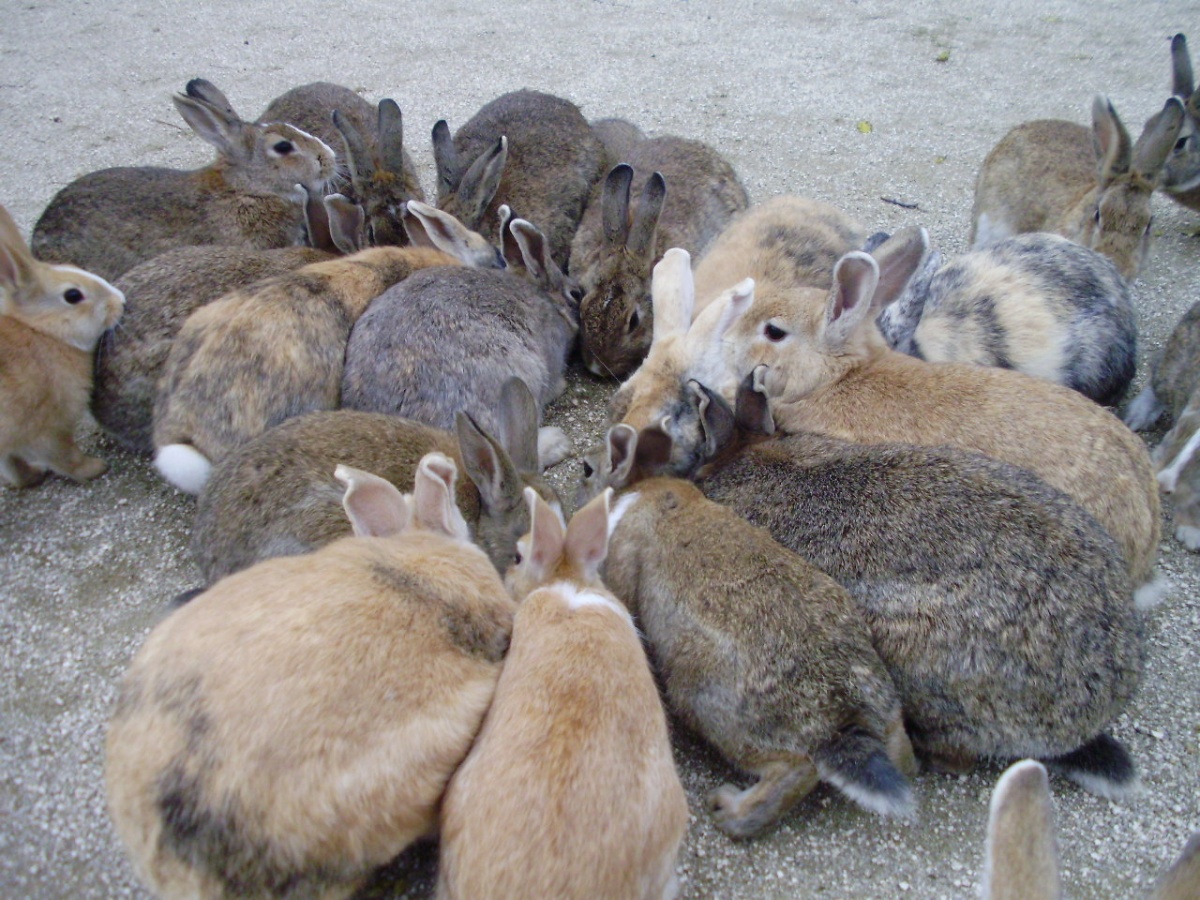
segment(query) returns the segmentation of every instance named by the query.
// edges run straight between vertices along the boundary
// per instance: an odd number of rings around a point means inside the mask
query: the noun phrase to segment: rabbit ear
[[[522,483],[520,474],[509,455],[497,440],[483,431],[469,414],[461,410],[456,415],[456,429],[465,472],[479,492],[481,505],[485,512],[512,509],[520,499]]]
[[[558,564],[562,556],[565,539],[565,526],[559,514],[547,504],[543,498],[530,487],[525,487],[524,495],[529,508],[530,528],[527,545],[527,554],[522,562],[536,583],[544,582],[551,569]]]
[[[873,257],[859,251],[853,251],[840,258],[834,268],[833,285],[826,307],[822,339],[828,349],[836,349],[843,346],[871,311],[873,297],[879,278],[879,269]]]
[[[378,142],[380,161],[380,166],[384,171],[398,175],[404,171],[403,134],[402,113],[397,103],[388,97],[378,103]]]
[[[344,465],[338,465],[333,475],[346,486],[342,503],[356,536],[384,537],[396,534],[408,527],[412,517],[410,502],[394,485],[377,475]]]
[[[622,488],[627,486],[635,462],[639,436],[637,431],[631,426],[624,424],[618,424],[611,427],[607,433],[605,439],[609,472],[602,473],[604,482],[613,487]]]
[[[610,248],[623,248],[629,235],[630,225],[629,217],[630,191],[633,175],[633,168],[627,164],[618,164],[607,174],[603,187],[601,200],[603,231],[605,242]]]
[[[608,488],[574,514],[567,528],[564,545],[564,557],[576,570],[585,584],[597,581],[599,568],[607,557],[609,530],[609,510],[613,493],[612,488]]]
[[[558,267],[549,256],[549,249],[543,233],[528,221],[519,218],[511,221],[509,229],[520,253],[520,264],[526,271],[533,282],[545,290],[550,290],[552,286],[551,266]],[[561,280],[561,269],[559,275]]]
[[[198,78],[189,81],[185,87],[185,95],[201,101],[219,110],[229,118],[241,120],[239,115],[235,112],[226,95],[210,82],[204,79]]]
[[[1179,33],[1173,36],[1171,44],[1172,72],[1172,93],[1186,102],[1195,89],[1192,65],[1185,34]]]
[[[872,255],[878,265],[879,279],[872,301],[876,312],[891,303],[902,293],[914,275],[921,267],[929,248],[928,234],[923,227],[913,226],[900,231],[878,248]]]
[[[1024,760],[1009,767],[997,782],[992,794],[987,831],[983,893],[985,900],[1049,900],[1060,896],[1058,856],[1054,831],[1053,812],[1045,767],[1035,760]]]
[[[634,470],[638,478],[651,477],[665,472],[670,464],[673,445],[673,440],[662,425],[652,425],[642,429],[637,435]]]
[[[186,95],[176,95],[172,99],[180,114],[196,134],[215,147],[222,156],[230,160],[246,161],[248,152],[241,138],[245,126],[240,119],[219,107]]]
[[[11,216],[4,207],[0,205],[0,284],[8,288],[11,297],[15,297],[19,289],[35,280],[35,261],[25,241]]]
[[[517,470],[526,473],[540,472],[537,449],[539,413],[536,399],[526,383],[521,378],[514,376],[507,379],[501,387],[499,407],[500,441]]]
[[[1171,97],[1166,102],[1162,110],[1150,118],[1133,147],[1130,169],[1135,175],[1152,184],[1156,184],[1162,168],[1178,139],[1186,114],[1183,104],[1177,97]]]
[[[420,460],[414,480],[413,505],[414,520],[423,528],[463,540],[469,540],[469,529],[455,501],[455,487],[457,476],[457,468],[453,460],[441,453],[431,451]]]
[[[487,207],[493,198],[499,186],[507,159],[508,145],[506,136],[501,136],[490,149],[481,153],[462,177],[456,192],[464,217],[469,225],[473,226],[480,222]]]
[[[656,230],[666,197],[666,185],[664,177],[656,171],[647,181],[641,194],[629,231],[626,246],[628,252],[634,259],[643,260],[648,267],[653,261]]]
[[[1150,900],[1194,900],[1200,896],[1200,831],[1192,834],[1181,854],[1155,886],[1150,896]]]
[[[468,265],[476,264],[478,255],[475,248],[486,241],[450,214],[416,200],[408,200],[402,215],[403,226],[410,242],[415,246],[437,249],[454,257]]]
[[[651,291],[653,318],[653,328],[652,345],[658,343],[669,336],[685,334],[690,326],[694,315],[695,292],[690,253],[681,248],[670,248],[653,268]]]
[[[345,151],[345,155],[353,189],[356,195],[360,197],[365,195],[368,183],[375,168],[374,162],[361,133],[354,124],[339,111],[335,109],[332,113],[333,124],[341,137]]]
[[[440,119],[432,128],[432,143],[437,175],[438,197],[443,198],[453,194],[457,189],[462,179],[462,174],[447,122]]]
[[[1106,186],[1117,177],[1129,171],[1131,156],[1131,144],[1129,136],[1110,101],[1105,96],[1097,95],[1093,103],[1093,140],[1098,161],[1098,174],[1101,185]]]
[[[751,434],[774,435],[775,426],[765,388],[765,378],[768,366],[760,365],[745,377],[738,388],[735,404],[735,422],[738,429]]]
[[[714,340],[719,343],[732,326],[748,311],[754,301],[756,284],[752,278],[747,278],[733,287],[724,292],[714,303],[723,304],[722,312],[713,333]]]
[[[735,431],[735,415],[723,398],[698,381],[690,380],[687,386],[694,398],[699,417],[703,442],[702,456],[706,461],[715,458],[733,439]]]
[[[325,197],[323,203],[326,216],[326,222],[332,243],[340,253],[349,255],[363,248],[363,241],[365,214],[362,207],[341,194],[332,194]]]

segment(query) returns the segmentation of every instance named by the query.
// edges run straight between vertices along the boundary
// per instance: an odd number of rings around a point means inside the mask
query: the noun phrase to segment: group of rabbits
[[[672,897],[689,812],[672,756],[666,709],[752,780],[711,792],[713,821],[737,839],[760,834],[824,781],[874,814],[913,817],[917,766],[964,773],[982,759],[1036,759],[1092,792],[1119,800],[1140,788],[1135,762],[1107,729],[1136,694],[1144,663],[1143,608],[1155,598],[1161,487],[1177,492],[1177,535],[1200,545],[1200,523],[1188,519],[1197,428],[1195,310],[1179,325],[1129,423],[1146,428],[1168,406],[1177,422],[1152,461],[1141,440],[1106,408],[1122,400],[1137,366],[1130,284],[1145,257],[1153,190],[1200,210],[1200,104],[1183,35],[1172,44],[1175,94],[1133,142],[1108,100],[1096,98],[1093,128],[1046,120],[1015,127],[985,160],[977,182],[971,251],[942,265],[921,227],[878,235],[822,200],[782,195],[753,206],[730,163],[708,145],[611,119],[588,122],[570,101],[527,89],[493,99],[455,133],[442,121],[432,131],[438,198],[427,204],[404,145],[400,107],[321,82],[289,90],[248,123],[212,83],[195,78],[173,102],[218,158],[195,172],[131,167],[90,173],[58,192],[25,243],[7,214],[0,215],[0,384],[0,476],[23,487],[53,472],[84,481],[105,471],[71,437],[88,404],[102,427],[198,502],[191,546],[204,580],[152,632],[126,672],[107,736],[109,810],[142,880],[161,896],[346,897],[417,838],[439,836],[439,897]],[[572,454],[562,432],[539,426],[576,347],[590,373],[619,379],[603,442],[585,455],[576,512],[569,519],[542,471]],[[1047,833],[1044,796],[989,826],[989,897],[1055,896],[1058,872],[1003,841]],[[1200,891],[1195,840],[1171,876],[1188,897]],[[1046,790],[1044,769],[1026,762],[997,791]]]

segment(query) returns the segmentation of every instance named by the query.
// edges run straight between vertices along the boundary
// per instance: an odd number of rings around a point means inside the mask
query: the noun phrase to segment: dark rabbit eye
[[[585,479],[592,477],[594,473],[594,469],[587,461],[583,461],[582,465],[583,467],[583,474]]]
[[[569,290],[569,295],[571,299],[577,303],[581,302],[585,294],[583,289],[580,287],[574,287]]]
[[[635,331],[640,323],[640,315],[639,310],[635,307],[630,317],[627,330],[630,334]]]
[[[1094,214],[1094,221],[1096,225],[1099,225],[1101,221],[1101,213],[1099,207],[1097,207]]]
[[[1174,146],[1174,152],[1181,152],[1185,149],[1187,144],[1188,139],[1187,135],[1179,138],[1176,142]]]
[[[281,156],[285,156],[294,151],[294,145],[289,140],[280,140],[273,145],[272,149]]]
[[[76,288],[68,288],[63,295],[63,299],[69,304],[74,305],[82,302],[85,298],[83,292]]]
[[[521,551],[517,549],[514,556],[514,565],[519,565],[523,562],[523,557]]]
[[[781,341],[789,334],[784,330],[772,324],[767,324],[764,328],[764,333],[767,338],[773,342],[777,342]]]

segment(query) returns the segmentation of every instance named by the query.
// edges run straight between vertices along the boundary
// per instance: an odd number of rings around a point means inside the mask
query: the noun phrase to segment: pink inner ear
[[[19,286],[21,273],[20,262],[7,246],[0,244],[0,283],[14,290]]]

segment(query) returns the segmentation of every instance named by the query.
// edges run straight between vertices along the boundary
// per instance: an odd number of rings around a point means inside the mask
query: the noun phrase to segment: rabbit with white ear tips
[[[529,489],[530,533],[520,541],[520,558],[505,579],[518,604],[510,645],[492,703],[471,751],[449,784],[442,804],[437,895],[442,900],[507,900],[514,897],[599,898],[670,900],[679,891],[674,865],[688,825],[688,805],[674,764],[666,717],[638,633],[628,612],[601,582],[598,572],[607,554],[611,491],[606,491],[574,515],[569,525]]]
[[[739,769],[758,777],[748,789],[725,784],[709,797],[719,828],[734,837],[751,837],[774,823],[824,780],[873,813],[910,817],[916,806],[906,776],[916,771],[898,694],[849,593],[832,579],[726,507],[706,499],[696,486],[679,478],[654,477],[670,460],[670,438],[656,426],[638,433],[624,424],[609,429],[602,458],[595,463],[588,488],[594,491],[607,485],[619,489],[617,508],[622,511],[611,535],[604,580],[635,616],[648,641],[671,708]]]
[[[1173,36],[1171,44],[1172,74],[1172,92],[1184,105],[1186,117],[1178,138],[1163,168],[1161,189],[1175,201],[1193,210],[1200,210],[1200,92],[1196,88],[1192,65],[1185,34],[1179,33]]]
[[[1134,604],[1129,579],[1112,538],[1076,504],[1023,469],[962,450],[895,443],[855,444],[806,432],[766,439],[775,430],[760,368],[739,387],[736,413],[713,391],[694,385],[705,437],[699,484],[709,498],[726,504],[847,587],[898,690],[909,735],[917,752],[937,768],[961,772],[980,758],[1039,757],[1091,792],[1118,799],[1137,792],[1139,781],[1129,753],[1104,731],[1130,702],[1140,682],[1145,652],[1141,617]]]
[[[58,192],[36,223],[31,243],[34,255],[43,260],[77,264],[110,279],[167,250],[186,245],[223,244],[263,249],[301,244],[304,237],[304,193],[297,185],[321,187],[335,174],[335,153],[324,142],[292,126],[278,123],[262,125],[241,121],[219,90],[199,78],[187,84],[187,92],[172,99],[188,126],[217,149],[217,159],[208,166],[191,171],[146,167],[109,168],[85,175]]]
[[[480,229],[484,236],[498,244],[496,216],[499,206],[506,203],[544,231],[551,256],[560,267],[566,267],[572,241],[592,188],[604,173],[604,148],[576,105],[569,100],[533,90],[520,90],[504,94],[486,104],[451,137],[445,120],[434,125],[432,140],[438,178],[438,207],[458,217],[468,228]]]
[[[1060,869],[1053,809],[1046,771],[1040,763],[1026,758],[1005,770],[993,789],[989,811],[981,895],[984,900],[1057,900],[1061,895]],[[1173,865],[1159,879],[1148,895],[1149,900],[1194,900],[1200,896],[1200,833],[1194,833]]]
[[[373,472],[399,486],[411,483],[418,461],[426,452],[439,451],[456,460],[466,476],[458,482],[457,504],[471,527],[474,539],[502,573],[513,560],[517,540],[528,528],[523,488],[530,485],[551,504],[559,506],[555,493],[539,474],[537,406],[527,387],[515,377],[503,385],[496,412],[499,430],[485,431],[464,411],[457,414],[455,431],[445,431],[396,416],[342,409],[313,413],[286,421],[235,450],[217,465],[198,502],[190,550],[208,583],[269,557],[310,552],[348,533],[348,525],[339,505],[341,492],[331,473],[340,462]]]
[[[470,748],[490,703],[510,636],[515,605],[486,555],[468,541],[466,524],[454,504],[456,466],[442,454],[429,454],[419,463],[409,498],[384,479],[346,467],[337,468],[345,510],[355,534],[303,557],[270,560],[224,579],[174,611],[154,628],[126,671],[106,739],[105,776],[110,814],[142,880],[159,896],[345,898],[413,841],[434,833],[444,788]]]
[[[1126,279],[1134,280],[1146,256],[1151,222],[1151,197],[1158,184],[1164,164],[1179,135],[1185,116],[1183,104],[1174,96],[1147,123],[1137,141],[1132,143],[1109,100],[1097,95],[1092,106],[1093,129],[1062,120],[1040,120],[1024,123],[1011,130],[984,159],[976,184],[970,244],[976,248],[1023,232],[1052,231],[1109,257]]]
[[[93,377],[93,352],[102,334],[116,324],[126,303],[122,292],[101,278],[72,266],[46,264],[35,259],[7,210],[0,205],[0,481],[19,488],[38,484],[50,470],[80,482],[97,477],[107,469],[104,460],[83,454],[74,442],[75,430],[87,412]]]

